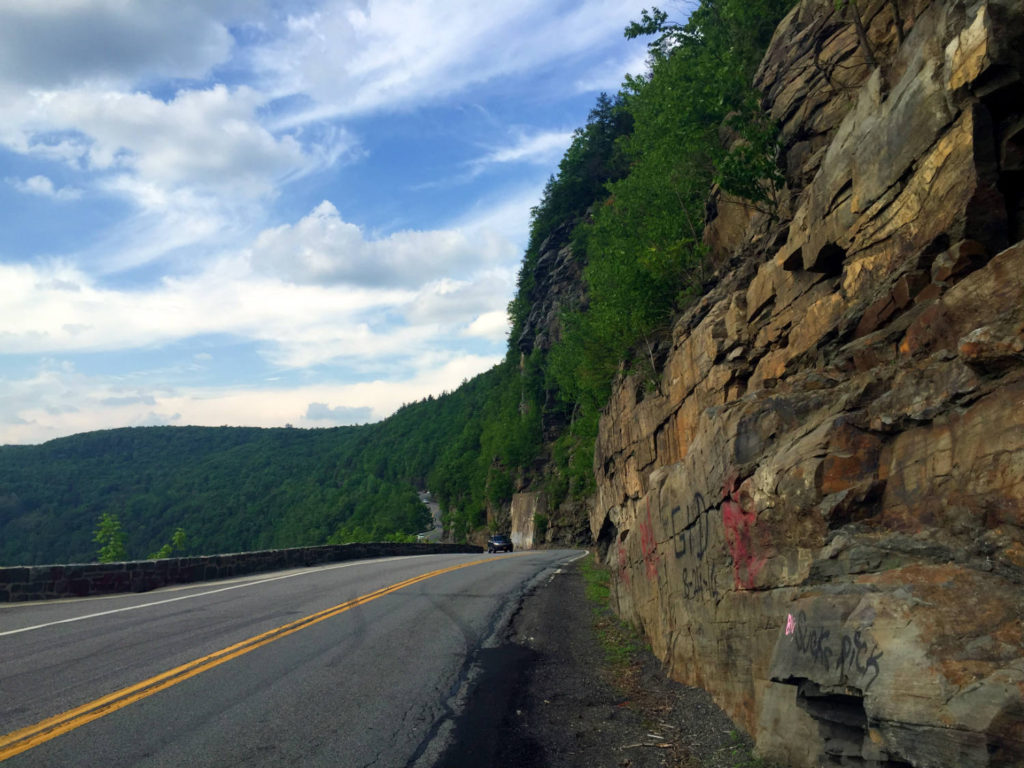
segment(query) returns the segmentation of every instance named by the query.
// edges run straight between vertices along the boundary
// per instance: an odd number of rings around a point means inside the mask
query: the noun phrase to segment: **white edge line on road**
[[[109,610],[91,614],[0,632],[0,637],[36,630],[62,624],[70,623],[103,616],[166,604],[178,601],[201,597],[231,590],[253,586],[303,575],[309,575],[320,571],[362,565],[370,563],[391,562],[418,557],[415,555],[398,557],[357,561],[325,566],[314,569],[309,569],[283,575],[233,585],[203,592]],[[176,586],[183,588],[180,584]]]
[[[549,584],[553,582],[556,575],[563,573],[563,566],[569,565],[590,554],[590,550],[585,550],[578,555],[567,560],[566,560],[555,569],[548,578],[547,583]]]

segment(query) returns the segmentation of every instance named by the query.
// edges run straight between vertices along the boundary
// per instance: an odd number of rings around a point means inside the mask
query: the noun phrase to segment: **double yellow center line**
[[[418,583],[440,575],[493,560],[482,559],[425,573],[383,588],[254,636],[216,652],[202,657],[58,715],[0,737],[0,762],[42,744],[86,724],[256,649],[354,608]]]

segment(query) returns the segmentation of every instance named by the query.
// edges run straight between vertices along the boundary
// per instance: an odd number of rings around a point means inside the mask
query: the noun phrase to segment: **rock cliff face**
[[[522,362],[536,350],[547,352],[560,337],[562,330],[561,314],[585,307],[586,299],[583,278],[584,261],[573,250],[570,240],[577,221],[568,221],[555,228],[539,247],[539,256],[532,270],[533,287],[525,295],[530,307],[521,332],[515,342]],[[588,541],[589,500],[569,498],[550,510],[548,496],[543,491],[525,490],[513,495],[508,514],[508,526],[513,544],[517,549],[527,549],[547,543],[574,547]],[[545,408],[542,426],[546,442],[551,444],[567,425]],[[555,471],[550,462],[534,468],[523,481],[524,489]],[[489,512],[489,522],[492,528],[505,529],[505,520]],[[535,522],[538,516],[547,521],[543,529],[538,529]]]
[[[516,345],[522,355],[530,355],[534,349],[548,350],[553,342],[559,338],[561,331],[560,313],[576,309],[584,303],[584,296],[582,276],[583,264],[574,254],[569,241],[576,222],[566,222],[554,230],[539,247],[539,257],[532,271],[534,286],[525,297],[531,306]]]
[[[717,286],[678,321],[657,393],[628,378],[620,383],[601,425],[595,461],[599,489],[590,528],[612,570],[618,612],[641,624],[675,679],[704,688],[753,735],[762,754],[793,766],[1003,766],[1024,764],[1024,112],[1024,7],[1020,0],[857,2],[865,35],[829,0],[803,0],[782,24],[757,76],[768,109],[781,126],[786,184],[773,215],[752,210],[718,196],[705,234],[721,267]]]

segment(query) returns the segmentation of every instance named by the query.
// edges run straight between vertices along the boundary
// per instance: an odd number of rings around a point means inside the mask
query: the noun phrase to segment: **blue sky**
[[[646,3],[628,1],[491,0],[486,3],[449,0],[45,0],[0,0],[0,436],[0,443],[34,443],[77,432],[122,426],[174,424],[318,427],[379,420],[404,403],[454,388],[502,358],[508,331],[505,313],[525,244],[530,208],[601,90],[615,92],[626,73],[643,71],[645,41],[626,41],[621,31]]]

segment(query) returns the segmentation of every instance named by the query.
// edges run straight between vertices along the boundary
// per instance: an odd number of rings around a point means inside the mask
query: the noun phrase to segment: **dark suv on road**
[[[487,551],[491,553],[500,551],[513,552],[513,544],[507,535],[500,534],[489,537],[487,544]]]

